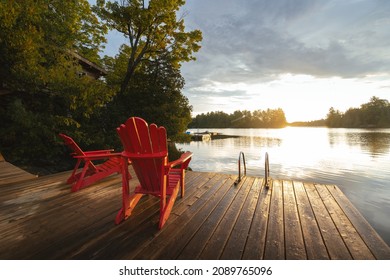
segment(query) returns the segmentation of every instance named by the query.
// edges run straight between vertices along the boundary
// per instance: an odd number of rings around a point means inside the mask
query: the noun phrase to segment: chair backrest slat
[[[85,153],[83,151],[74,140],[70,137],[62,133],[59,134],[59,135],[63,140],[64,142],[76,155],[81,156],[85,156]]]
[[[135,117],[128,119],[125,124],[120,126],[117,130],[118,134],[121,139],[124,149],[132,162],[134,170],[143,189],[152,192],[160,192],[161,184],[164,174],[164,167],[167,161],[167,151],[166,131],[164,127],[158,127],[154,124],[148,125],[143,119]],[[166,153],[165,157],[161,157],[161,152]],[[143,159],[142,155],[146,155]],[[152,156],[156,154],[156,158]]]

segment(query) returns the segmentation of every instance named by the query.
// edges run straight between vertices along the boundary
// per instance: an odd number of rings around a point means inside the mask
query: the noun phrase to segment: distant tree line
[[[278,109],[256,110],[252,112],[244,110],[245,111],[235,111],[234,113],[230,114],[221,111],[209,112],[205,114],[203,113],[196,116],[189,125],[189,128],[280,128],[285,127],[287,123],[285,115],[282,109]]]
[[[370,100],[369,102],[361,105],[360,108],[350,108],[344,113],[331,107],[327,116],[326,121],[326,125],[329,127],[359,128],[390,128],[390,104],[388,100],[378,98],[374,96]]]
[[[307,121],[301,121],[293,122],[288,124],[289,126],[302,127],[313,127],[326,126],[326,120],[324,119],[319,119],[321,120]]]

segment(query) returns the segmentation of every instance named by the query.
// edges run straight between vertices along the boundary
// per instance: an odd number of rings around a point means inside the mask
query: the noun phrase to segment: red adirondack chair
[[[72,138],[64,134],[60,133],[59,135],[63,140],[68,147],[73,151],[72,156],[78,160],[71,175],[67,180],[67,184],[72,184],[72,192],[77,191],[82,188],[90,185],[101,179],[106,177],[112,174],[121,172],[121,153],[113,153],[113,150],[84,151],[82,150]],[[99,165],[92,163],[98,161],[105,160],[104,162]],[[79,170],[80,166],[83,162],[85,164],[80,172]]]
[[[154,123],[149,126],[143,119],[136,117],[131,117],[123,124],[117,128],[117,132],[122,142],[124,148],[122,162],[122,200],[123,205],[116,217],[115,223],[118,224],[129,217],[132,211],[140,199],[144,195],[152,195],[160,198],[160,214],[159,229],[162,228],[169,216],[177,196],[180,186],[182,198],[184,196],[185,174],[185,170],[188,166],[192,156],[191,152],[184,153],[179,159],[172,162],[168,162],[167,139],[165,127],[157,127]],[[131,159],[132,165],[140,183],[135,189],[134,193],[130,193],[129,189],[127,161]]]

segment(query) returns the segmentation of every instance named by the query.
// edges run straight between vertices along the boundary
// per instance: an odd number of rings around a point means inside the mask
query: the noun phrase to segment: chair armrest
[[[103,154],[111,153],[115,150],[113,149],[106,149],[108,150],[104,150],[90,151],[86,151],[83,153],[87,155],[92,154],[98,154],[105,153]]]
[[[185,163],[189,162],[191,160],[193,153],[191,152],[186,152],[182,154],[180,158],[174,161],[168,163],[167,166],[169,168],[173,168],[175,166]]]
[[[113,157],[121,157],[122,154],[120,153],[98,153],[96,154],[91,154],[76,156],[73,157],[76,158],[92,160],[95,160],[108,158]]]
[[[159,158],[163,158],[167,156],[167,152],[154,153],[148,154],[140,154],[130,153],[125,151],[121,153],[122,156],[131,159],[131,158],[136,159],[148,159]]]

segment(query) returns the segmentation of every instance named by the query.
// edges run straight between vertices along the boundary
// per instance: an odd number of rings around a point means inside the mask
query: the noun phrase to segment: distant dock
[[[186,196],[177,199],[167,223],[162,230],[158,231],[159,209],[159,200],[152,196],[144,196],[135,209],[131,217],[119,225],[114,225],[114,219],[121,206],[121,175],[112,175],[91,186],[74,193],[65,182],[71,171],[35,178],[23,177],[22,181],[8,180],[0,182],[0,259],[114,259],[265,259],[373,259],[390,260],[390,248],[380,237],[340,190],[337,186],[286,180],[271,180],[269,189],[265,187],[263,178],[246,176],[236,185],[237,175],[186,171]],[[138,182],[131,167],[132,178],[129,185],[134,188]],[[11,169],[1,169],[0,173],[7,173]],[[0,178],[7,178],[6,174],[0,174]]]
[[[196,141],[206,141],[218,139],[232,138],[236,138],[240,136],[226,135],[221,133],[205,131],[206,132],[199,132],[190,134],[191,136],[191,140]]]
[[[211,134],[209,133],[203,132],[205,133],[197,133],[191,134],[191,140],[196,141],[207,141],[211,140]]]

